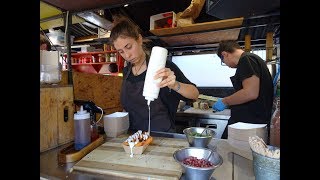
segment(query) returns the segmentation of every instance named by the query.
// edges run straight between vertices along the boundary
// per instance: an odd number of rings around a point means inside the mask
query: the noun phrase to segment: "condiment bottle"
[[[159,93],[160,89],[158,85],[162,80],[161,78],[154,80],[155,73],[160,69],[165,67],[166,62],[167,58],[168,50],[162,47],[156,46],[155,45],[152,49],[146,75],[144,85],[143,91],[143,95],[147,101],[148,106],[149,106],[151,101],[153,101],[158,98]]]
[[[91,125],[91,142],[92,142],[99,138],[98,126],[95,121],[94,124]]]
[[[90,144],[91,140],[91,136],[90,117],[90,113],[85,110],[83,110],[83,106],[81,106],[79,111],[76,111],[78,112],[74,114],[74,125],[75,139],[74,144],[75,142],[75,150],[80,150],[89,144]]]
[[[105,56],[103,54],[99,54],[98,57],[99,62],[105,62]]]

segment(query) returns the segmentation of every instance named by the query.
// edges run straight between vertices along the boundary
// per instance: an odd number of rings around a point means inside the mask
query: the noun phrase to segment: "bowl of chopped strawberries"
[[[222,158],[217,152],[207,148],[195,147],[189,147],[185,148],[179,149],[174,152],[173,157],[181,166],[182,167],[185,178],[186,179],[194,180],[203,179],[209,179],[216,168],[220,167],[223,162]]]

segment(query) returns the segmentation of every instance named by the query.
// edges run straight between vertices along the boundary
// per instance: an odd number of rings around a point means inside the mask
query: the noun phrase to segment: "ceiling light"
[[[124,7],[130,6],[129,5],[129,4],[125,4]]]

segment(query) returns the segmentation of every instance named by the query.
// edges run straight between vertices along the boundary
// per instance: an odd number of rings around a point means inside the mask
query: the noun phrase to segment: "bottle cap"
[[[81,105],[79,112],[78,110],[77,113],[74,114],[74,120],[79,120],[90,119],[90,113],[85,110],[83,110],[83,106]]]

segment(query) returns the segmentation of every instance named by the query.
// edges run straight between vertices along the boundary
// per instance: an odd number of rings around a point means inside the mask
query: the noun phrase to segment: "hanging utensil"
[[[206,131],[208,127],[210,126],[208,125],[206,125],[205,129],[201,132],[200,136],[200,138],[205,130],[206,132],[206,136],[207,135],[207,131]]]

